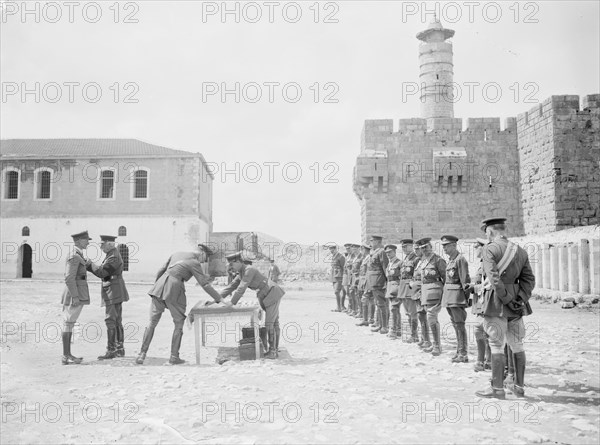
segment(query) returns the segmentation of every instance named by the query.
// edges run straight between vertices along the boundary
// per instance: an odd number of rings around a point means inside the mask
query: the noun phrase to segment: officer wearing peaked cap
[[[466,308],[468,304],[468,299],[466,291],[470,290],[470,280],[467,260],[459,252],[457,248],[458,237],[451,235],[444,235],[441,239],[444,252],[448,257],[448,261],[446,269],[446,280],[444,284],[442,303],[442,307],[446,308],[449,314],[456,335],[457,343],[457,351],[451,362],[464,363],[468,363],[468,358],[467,353],[468,349],[467,342],[467,335],[465,324],[467,315]]]
[[[354,253],[350,271],[350,296],[352,303],[352,311],[350,315],[356,318],[362,317],[362,308],[361,297],[358,291],[360,274],[360,269],[364,255],[360,244],[352,244],[351,247]]]
[[[371,246],[367,244],[363,244],[361,247],[361,252],[363,256],[362,260],[360,264],[358,284],[358,291],[360,304],[361,308],[362,320],[357,326],[369,326],[371,320],[373,321],[370,311],[373,299],[371,292],[366,290],[366,279],[367,269],[370,258],[370,254]]]
[[[476,238],[474,245],[475,247],[475,257],[479,259],[479,263],[473,286],[469,289],[472,295],[472,312],[477,318],[477,324],[475,325],[474,334],[477,346],[477,361],[474,367],[475,372],[485,371],[491,369],[491,352],[488,340],[488,336],[485,332],[483,324],[482,302],[483,288],[483,277],[482,256],[483,246],[487,245],[487,240],[482,238]]]
[[[336,299],[337,309],[331,311],[340,312],[342,311],[342,294],[343,288],[342,284],[345,262],[345,256],[338,252],[337,245],[332,243],[325,246],[329,249],[331,256],[331,279]]]
[[[86,267],[89,261],[84,258],[83,250],[87,248],[91,239],[87,231],[83,231],[72,235],[74,246],[66,259],[65,272],[65,287],[61,299],[64,323],[62,335],[63,350],[62,361],[62,365],[75,364],[81,364],[82,357],[76,357],[71,354],[71,344],[73,327],[81,313],[83,306],[90,304],[89,290],[86,278],[87,278]]]
[[[370,258],[367,269],[367,289],[371,291],[373,295],[379,317],[379,325],[374,326],[372,329],[373,332],[379,332],[386,335],[389,331],[388,329],[389,313],[389,303],[385,296],[387,281],[385,273],[389,262],[388,257],[384,250],[382,243],[382,236],[378,235],[372,235],[370,239],[372,248]]]
[[[399,268],[401,273],[399,284],[398,296],[408,317],[411,334],[410,336],[403,337],[403,341],[407,343],[419,342],[418,333],[417,303],[418,295],[415,298],[415,291],[410,287],[410,283],[414,278],[414,273],[416,266],[419,261],[419,258],[414,251],[413,244],[414,240],[406,238],[400,241],[401,247],[404,257]]]
[[[427,319],[432,335],[433,344],[430,348],[424,349],[424,352],[430,352],[435,356],[441,355],[441,335],[440,324],[438,320],[438,316],[441,309],[441,302],[445,280],[446,268],[446,263],[440,256],[433,252],[432,246],[430,242],[432,238],[423,238],[417,242],[421,250],[422,256],[421,277],[422,281],[421,290],[421,304],[424,306],[427,313]]]
[[[388,336],[391,340],[396,339],[401,332],[400,306],[401,302],[398,297],[399,285],[401,273],[401,261],[396,255],[397,245],[389,244],[384,247],[384,250],[388,257],[389,262],[386,271],[387,284],[386,289],[386,297],[389,301],[391,306],[391,319]]]
[[[237,275],[233,281],[225,288],[221,291],[220,296],[224,298],[233,293],[230,304],[235,305],[244,294],[247,289],[255,290],[257,298],[261,307],[265,312],[265,322],[269,345],[269,350],[265,358],[274,359],[278,357],[278,352],[280,332],[279,317],[279,308],[281,299],[285,293],[281,287],[275,283],[269,280],[257,269],[244,263],[243,252],[238,252],[234,254],[226,256],[227,261],[231,264]]]
[[[148,293],[151,297],[150,320],[149,324],[145,331],[140,352],[136,360],[136,364],[143,364],[157,325],[165,309],[169,310],[173,319],[174,327],[171,343],[171,355],[168,363],[174,365],[186,362],[178,356],[183,334],[183,327],[186,317],[185,313],[187,302],[185,282],[194,277],[203,289],[217,302],[222,301],[220,296],[210,283],[210,277],[203,272],[202,265],[213,252],[209,247],[203,244],[199,244],[194,252],[179,252],[173,253],[158,271],[154,285]]]
[[[416,302],[418,319],[421,326],[421,338],[417,345],[422,351],[430,350],[431,346],[429,331],[429,327],[427,319],[427,312],[425,306],[421,302],[422,274],[423,260],[423,253],[419,241],[425,241],[429,242],[431,238],[427,238],[413,242],[414,251],[417,259],[412,281],[410,281],[409,286],[413,293],[412,299]]]
[[[504,347],[507,342],[514,355],[515,382],[507,387],[517,396],[524,396],[524,379],[526,362],[523,344],[525,329],[522,317],[532,313],[528,302],[535,284],[535,279],[526,251],[506,238],[506,218],[490,218],[482,221],[481,229],[486,233],[489,244],[483,247],[483,271],[488,283],[484,288],[482,310],[484,317],[484,328],[489,337],[489,342],[492,354],[492,372],[491,387],[485,390],[475,392],[480,397],[505,398],[503,383],[504,363]]]
[[[91,272],[102,280],[101,287],[101,296],[102,300],[101,305],[105,307],[105,321],[107,329],[107,349],[105,354],[98,357],[99,360],[125,356],[124,343],[124,330],[122,322],[122,303],[129,300],[129,296],[122,275],[124,263],[115,243],[117,237],[109,235],[101,235],[101,249],[106,255],[101,264],[98,265],[92,262],[87,265],[87,270]]]

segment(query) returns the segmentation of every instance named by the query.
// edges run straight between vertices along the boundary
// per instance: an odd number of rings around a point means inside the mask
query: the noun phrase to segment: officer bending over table
[[[243,257],[243,252],[241,251],[227,256],[225,256],[231,266],[237,274],[233,281],[224,289],[221,291],[220,296],[224,298],[233,293],[233,295],[230,302],[223,301],[224,304],[235,305],[244,294],[247,288],[257,291],[257,296],[260,305],[266,314],[265,321],[267,332],[269,346],[269,350],[264,358],[273,359],[278,358],[278,350],[280,334],[279,317],[279,307],[281,299],[285,293],[282,288],[272,281],[268,279],[254,267],[247,264]]]

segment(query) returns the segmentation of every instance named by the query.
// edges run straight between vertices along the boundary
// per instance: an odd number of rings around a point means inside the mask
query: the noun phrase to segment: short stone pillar
[[[579,292],[583,294],[590,294],[590,258],[589,241],[586,239],[581,239],[579,245]]]
[[[543,263],[542,244],[535,244],[535,249],[532,256],[531,261],[535,262],[531,265],[534,271],[536,283],[536,287],[541,288],[543,287],[542,279],[543,275],[543,269],[542,265]]]
[[[595,294],[600,294],[600,239],[592,239],[589,248],[590,246],[590,293]]]
[[[567,245],[563,244],[557,247],[558,251],[559,261],[559,291],[568,291],[568,250]]]
[[[569,283],[568,290],[574,292],[578,292],[579,290],[579,246],[576,244],[571,244],[568,248],[568,269]]]
[[[557,246],[552,246],[550,249],[551,273],[551,285],[550,289],[555,290],[559,290],[559,278],[560,274],[559,270],[560,270],[559,264],[558,251],[559,250]]]
[[[550,248],[548,244],[543,244],[542,247],[542,287],[545,289],[551,289],[551,275]]]

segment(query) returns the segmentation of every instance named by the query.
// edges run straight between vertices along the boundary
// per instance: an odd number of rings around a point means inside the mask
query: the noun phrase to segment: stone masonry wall
[[[519,115],[517,120],[523,214],[525,234],[540,234],[572,227],[596,224],[600,223],[600,192],[599,95],[590,95],[583,98],[581,111],[579,107],[579,96],[569,95],[565,96],[553,96],[529,111]]]

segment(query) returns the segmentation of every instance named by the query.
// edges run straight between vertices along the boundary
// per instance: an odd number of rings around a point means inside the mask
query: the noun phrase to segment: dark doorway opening
[[[22,250],[21,254],[22,260],[22,275],[21,273],[22,278],[32,278],[32,247],[27,244],[23,244],[21,248]]]

